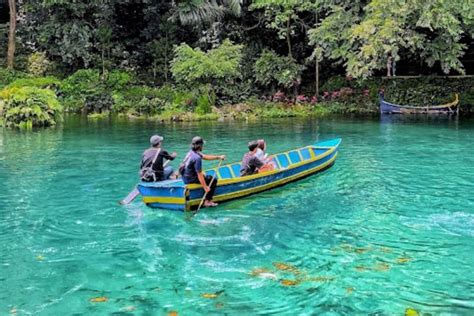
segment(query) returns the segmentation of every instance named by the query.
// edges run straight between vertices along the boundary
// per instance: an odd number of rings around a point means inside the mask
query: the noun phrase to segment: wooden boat
[[[414,114],[418,113],[427,114],[459,114],[459,101],[458,94],[455,94],[455,99],[451,102],[442,105],[424,106],[419,106],[399,105],[388,102],[384,100],[384,95],[380,93],[380,112],[383,114]]]
[[[227,201],[271,189],[322,171],[333,165],[336,159],[341,139],[334,139],[271,156],[272,160],[276,166],[275,170],[243,177],[240,176],[240,162],[222,166],[218,170],[211,169],[204,172],[209,175],[217,175],[218,183],[213,200],[217,202]],[[145,204],[150,207],[186,211],[197,208],[204,194],[202,186],[198,184],[185,184],[179,179],[152,183],[142,182],[137,185],[139,191]]]

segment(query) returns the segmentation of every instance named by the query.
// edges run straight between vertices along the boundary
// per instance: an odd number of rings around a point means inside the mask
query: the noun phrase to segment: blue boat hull
[[[322,171],[333,165],[337,157],[340,139],[334,139],[273,156],[273,161],[278,167],[274,170],[259,174],[243,177],[237,175],[239,164],[233,164],[221,167],[217,170],[213,169],[206,171],[206,174],[214,175],[217,171],[218,183],[213,200],[217,202],[222,202],[250,195],[284,185]],[[138,188],[145,204],[150,207],[184,211],[196,208],[199,204],[204,194],[202,187],[197,184],[186,185],[180,180],[169,180],[156,183],[139,183]]]

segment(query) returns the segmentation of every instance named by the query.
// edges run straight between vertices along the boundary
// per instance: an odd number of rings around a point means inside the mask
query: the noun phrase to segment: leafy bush
[[[43,127],[55,125],[61,118],[62,107],[57,98],[56,94],[51,89],[42,89],[35,87],[14,87],[10,88],[6,88],[0,92],[0,116],[2,120],[2,125],[9,127],[29,128],[36,127]]]
[[[196,113],[202,115],[204,114],[208,114],[212,112],[212,107],[215,106],[216,96],[213,90],[208,86],[204,86],[199,89],[197,89],[196,94],[197,95],[196,102]]]
[[[35,52],[28,57],[28,72],[33,75],[36,76],[43,76],[47,71],[51,64],[51,63],[46,56],[47,55],[43,52]]]
[[[152,88],[136,87],[130,88],[129,86],[134,82],[134,78],[130,73],[122,71],[112,71],[107,74],[106,78],[101,78],[99,70],[93,69],[82,69],[65,79],[62,88],[62,97],[67,109],[72,110],[84,110],[88,113],[103,113],[111,110],[118,111],[123,111],[132,107],[134,103],[140,101],[143,96],[144,89],[147,95]],[[95,102],[99,104],[92,104]]]
[[[6,86],[16,80],[27,76],[26,74],[21,72],[9,69],[1,68],[0,69],[0,89]]]
[[[237,77],[239,73],[239,66],[242,56],[242,45],[234,45],[228,40],[224,40],[222,44],[218,47],[205,52],[201,51],[199,48],[192,49],[189,45],[183,43],[175,48],[175,57],[171,63],[171,71],[178,83],[186,84],[195,87],[204,83],[216,85],[223,84],[230,79]]]
[[[300,76],[303,69],[303,66],[297,64],[294,59],[286,56],[280,56],[270,50],[265,49],[255,63],[254,68],[256,81],[265,86],[272,85],[271,93],[273,93],[276,85],[286,88],[291,87]]]
[[[154,115],[155,115],[161,112],[166,104],[165,101],[159,98],[149,98],[143,97],[137,104],[134,108],[134,109],[138,111],[139,114]]]
[[[322,87],[321,85],[320,91],[330,91],[328,92],[340,90],[342,88],[351,86],[350,85],[350,83],[345,76],[333,76],[331,77],[323,83]]]
[[[91,95],[86,98],[83,111],[84,110],[87,114],[96,113],[106,113],[110,111],[112,107],[114,102],[112,98],[109,94],[105,93],[101,93],[99,94]]]
[[[129,85],[133,83],[134,79],[132,75],[130,73],[123,71],[111,71],[107,76],[106,83],[105,83],[108,89],[115,90],[119,90],[123,89]]]
[[[155,114],[163,107],[166,102],[171,102],[173,97],[169,95],[169,88],[165,86],[159,89],[157,89],[145,86],[132,86],[115,92],[112,96],[114,103],[111,109],[115,112],[124,112],[131,111],[137,114],[143,114],[147,115],[151,114]],[[171,89],[171,93],[175,92]]]
[[[64,80],[61,88],[63,101],[67,109],[72,110],[80,110],[85,106],[87,98],[99,95],[102,91],[102,88],[99,71],[94,69],[83,69],[76,72]]]
[[[94,94],[97,90],[100,85],[100,74],[98,70],[92,69],[82,69],[77,71],[63,81],[62,91],[65,95],[70,96],[80,97],[85,99],[85,96]]]
[[[61,84],[62,84],[60,80],[54,77],[50,76],[46,77],[28,78],[26,78],[18,79],[14,81],[7,86],[7,88],[22,87],[48,88],[53,89],[57,91],[61,86]]]

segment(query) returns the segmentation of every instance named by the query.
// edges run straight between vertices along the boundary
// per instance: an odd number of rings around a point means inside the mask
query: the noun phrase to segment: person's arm
[[[208,185],[207,185],[205,181],[204,174],[203,172],[200,172],[196,175],[198,175],[198,179],[203,188],[206,193],[210,191],[210,189]]]
[[[201,154],[201,157],[205,160],[223,160],[227,157],[224,155],[211,155]]]
[[[165,159],[170,160],[174,160],[176,158],[177,154],[178,153],[174,152],[170,155],[167,151],[163,151],[160,153]]]

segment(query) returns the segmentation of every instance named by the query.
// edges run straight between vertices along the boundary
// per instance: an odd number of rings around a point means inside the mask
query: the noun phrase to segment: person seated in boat
[[[275,166],[271,158],[270,159],[266,153],[266,143],[264,139],[260,139],[256,142],[258,143],[257,151],[255,156],[259,159],[264,163],[264,166],[260,167],[258,172],[261,173],[266,171],[270,171],[275,169]]]
[[[265,165],[256,155],[258,146],[258,142],[256,141],[252,141],[248,143],[248,147],[249,151],[243,155],[240,171],[240,175],[243,176],[241,177],[251,175],[257,173],[259,169]]]
[[[202,159],[207,160],[224,160],[226,155],[213,155],[203,154],[202,152],[204,144],[204,141],[201,137],[197,136],[192,139],[191,148],[183,161],[183,165],[180,170],[184,184],[201,184],[204,189],[205,193],[204,207],[208,207],[217,206],[217,204],[212,201],[217,183],[217,178],[209,175],[205,175],[202,169]]]
[[[255,156],[263,162],[264,162],[267,157],[266,156],[266,144],[264,140],[265,139],[260,139],[258,140],[257,141],[257,145],[258,143],[257,150]]]
[[[145,182],[153,182],[162,181],[170,178],[173,174],[173,168],[169,166],[164,167],[164,160],[174,160],[177,155],[175,151],[171,155],[165,150],[161,146],[164,138],[158,135],[153,135],[150,139],[151,148],[144,151],[140,167],[140,172],[141,180]]]

